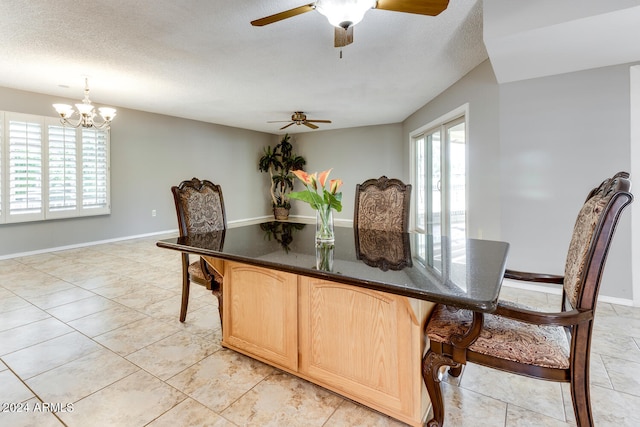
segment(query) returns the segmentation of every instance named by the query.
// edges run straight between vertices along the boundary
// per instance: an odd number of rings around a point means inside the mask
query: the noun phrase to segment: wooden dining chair
[[[390,179],[385,176],[375,179],[369,179],[360,184],[356,184],[354,216],[354,229],[370,229],[401,232],[407,232],[409,224],[409,213],[411,190],[411,184],[405,184],[398,179]]]
[[[226,217],[223,197],[221,187],[207,180],[194,179],[182,181],[179,185],[171,188],[174,199],[178,220],[180,236],[188,236],[226,229]],[[217,297],[220,317],[222,323],[222,289],[223,277],[201,257],[196,261],[190,262],[188,253],[182,253],[182,272],[183,279],[181,308],[180,313],[180,323],[185,321],[188,306],[190,283],[194,282],[204,286]]]
[[[443,398],[440,388],[440,367],[449,366],[449,375],[460,376],[463,364],[470,362],[529,377],[570,383],[571,394],[577,426],[593,426],[589,389],[589,363],[592,332],[598,292],[610,244],[623,209],[632,202],[628,174],[623,172],[615,175],[591,191],[577,217],[566,260],[564,275],[535,274],[507,270],[504,277],[509,279],[563,285],[563,300],[559,312],[546,313],[512,303],[499,301],[497,309],[493,314],[483,314],[441,305],[436,306],[425,326],[425,332],[431,346],[423,359],[423,378],[432,401],[433,419],[428,422],[428,426],[442,426],[445,418]]]

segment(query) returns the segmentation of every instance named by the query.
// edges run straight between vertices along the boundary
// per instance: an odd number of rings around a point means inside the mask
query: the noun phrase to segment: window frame
[[[465,104],[409,133],[410,155],[410,181],[415,192],[415,202],[411,211],[411,229],[416,231],[427,232],[429,228],[428,217],[428,206],[431,196],[428,190],[428,176],[430,172],[426,172],[424,178],[425,189],[419,187],[418,166],[418,152],[417,141],[422,139],[425,146],[423,154],[425,164],[428,169],[431,162],[431,153],[428,147],[430,136],[435,133],[440,133],[440,188],[447,190],[441,191],[440,202],[441,213],[439,222],[440,235],[431,237],[439,242],[441,237],[449,234],[450,220],[447,216],[450,209],[450,196],[449,181],[450,177],[449,162],[450,155],[448,138],[446,134],[449,129],[464,122],[465,142],[465,167],[466,171],[465,182],[465,229],[468,229],[469,207],[468,203],[469,197],[468,193],[469,185],[468,163],[469,155],[468,141],[469,129],[469,105]],[[418,193],[424,190],[424,226],[418,226],[418,215],[421,208],[419,204],[420,197]],[[433,254],[424,253],[417,256],[424,257],[424,262],[433,263]]]
[[[83,189],[85,185],[85,179],[83,175],[83,166],[84,162],[83,151],[84,143],[83,139],[84,127],[72,128],[63,126],[57,118],[4,111],[0,111],[0,224],[8,224],[102,215],[110,214],[111,207],[110,198],[110,130],[95,130],[100,136],[102,152],[101,173],[96,175],[106,187],[102,199],[105,201],[98,206],[83,206]],[[8,124],[12,121],[22,121],[39,124],[41,132],[41,162],[40,167],[41,205],[39,212],[20,214],[11,214],[10,205],[11,183],[9,162],[10,128]],[[52,163],[50,152],[53,142],[53,133],[51,127],[70,129],[75,132],[75,206],[67,209],[59,209],[53,205],[50,192]]]

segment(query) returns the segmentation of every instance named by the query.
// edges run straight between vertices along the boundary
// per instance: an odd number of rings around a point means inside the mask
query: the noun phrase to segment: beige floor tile
[[[620,330],[612,330],[607,332],[601,331],[595,331],[592,337],[591,351],[601,355],[621,358],[630,361],[640,363],[640,348],[632,337],[618,332]]]
[[[0,426],[21,427],[63,427],[64,425],[56,416],[53,412],[47,409],[43,409],[44,406],[41,401],[36,398],[34,398],[23,403],[28,406],[20,412],[0,412]]]
[[[26,387],[20,379],[9,370],[8,369],[0,372],[0,404],[19,404],[28,400],[34,397],[33,392]],[[19,410],[19,405],[7,408],[0,408],[0,415],[6,410]]]
[[[165,380],[179,373],[217,351],[221,349],[220,345],[217,343],[186,332],[178,332],[131,354],[125,358],[159,378]]]
[[[110,295],[105,295],[102,293],[95,290],[96,289],[123,282],[129,282],[133,279],[127,278],[110,272],[108,273],[104,273],[96,274],[90,278],[79,280],[74,283],[75,285],[88,290],[91,290],[96,293],[104,296],[111,297]],[[117,271],[117,267],[114,267],[114,270]],[[133,283],[136,284],[135,280]]]
[[[461,388],[479,393],[506,403],[512,404],[564,421],[565,417],[561,388],[559,383],[540,380],[498,371],[473,364],[468,364],[461,380]]]
[[[617,314],[622,317],[633,319],[640,320],[640,307],[632,307],[628,306],[614,305],[613,308],[616,313]]]
[[[274,372],[274,369],[264,364],[229,350],[224,349],[215,353],[182,372],[171,378],[166,382],[204,405],[219,413],[269,375]]]
[[[108,350],[103,348],[36,376],[26,381],[29,387],[43,400],[49,402],[58,402],[73,403],[139,370],[139,368],[125,359]]]
[[[510,404],[507,409],[507,415],[505,427],[575,427],[575,422],[564,422],[551,417],[548,417],[537,412],[532,411]]]
[[[239,425],[254,426],[268,426],[277,427],[285,425],[294,426],[322,426],[340,404],[343,399],[337,395],[313,384],[280,371],[276,371],[267,377],[221,413],[226,418]]]
[[[92,314],[112,308],[117,308],[119,304],[101,296],[96,295],[85,299],[55,307],[47,310],[51,315],[65,322],[69,322]]]
[[[95,294],[84,289],[73,286],[73,287],[59,291],[42,295],[26,297],[29,302],[38,307],[44,309],[48,309],[66,304],[95,296]]]
[[[326,427],[342,427],[346,426],[353,427],[401,427],[406,426],[406,424],[380,413],[366,407],[345,399],[327,421],[323,426]]]
[[[237,426],[205,406],[190,398],[187,398],[169,411],[150,423],[147,427],[175,427],[184,425],[186,420],[188,420],[189,425],[201,427],[233,427]]]
[[[73,329],[53,317],[48,318],[4,331],[0,333],[0,356],[20,350],[28,347],[57,337],[72,332]]]
[[[3,356],[2,359],[12,370],[24,380],[79,358],[83,356],[101,349],[100,345],[83,335],[77,332],[72,332]]]
[[[147,285],[142,288],[139,286],[134,292],[129,293],[113,298],[113,301],[117,302],[128,307],[143,311],[148,307],[156,303],[170,298],[176,295],[176,292],[163,289],[151,285]]]
[[[4,331],[32,323],[47,318],[51,317],[48,313],[32,305],[26,307],[1,313],[0,314],[0,331]]]
[[[73,412],[60,414],[61,419],[70,427],[103,426],[143,426],[160,416],[185,399],[185,395],[142,370],[137,372],[75,403]]]
[[[615,390],[621,392],[633,395],[640,397],[640,363],[632,362],[622,359],[606,356],[602,356],[603,362]]]
[[[111,308],[68,322],[68,325],[76,329],[89,337],[94,337],[130,324],[136,321],[147,317],[145,314],[133,309],[120,305]]]
[[[205,305],[201,308],[192,311],[191,302],[186,316],[185,322],[181,324],[184,329],[189,332],[201,336],[210,336],[213,330],[214,334],[219,334],[221,330],[221,323],[217,305],[217,301],[213,295],[207,295],[215,301],[214,304]]]
[[[94,337],[94,340],[122,356],[125,356],[163,339],[179,331],[178,327],[167,324],[148,317],[146,317],[122,327]]]
[[[640,408],[640,397],[595,386],[591,388],[591,396],[593,411],[594,422],[597,427],[635,427],[640,426],[640,411],[637,410]]]
[[[28,301],[16,295],[9,291],[4,290],[4,292],[0,293],[0,313],[26,308],[30,307],[31,305]]]
[[[43,275],[41,278],[37,279],[33,277],[28,280],[21,280],[9,286],[5,286],[17,295],[26,299],[43,296],[49,294],[62,291],[69,289],[74,288],[74,285],[68,282],[49,275]]]
[[[461,387],[456,387],[443,382],[441,383],[445,404],[445,413],[444,426],[451,426],[490,427],[503,426],[505,421],[507,406],[505,402],[487,396]]]

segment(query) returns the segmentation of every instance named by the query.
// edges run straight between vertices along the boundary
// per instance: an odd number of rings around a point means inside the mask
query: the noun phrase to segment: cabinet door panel
[[[420,325],[416,323],[405,297],[310,278],[300,277],[299,337],[300,353],[299,368],[300,372],[330,386],[359,401],[384,412],[396,414],[401,419],[419,420],[422,415],[422,388],[420,367],[421,355]]]
[[[236,263],[226,263],[225,268],[224,286],[223,338],[226,345],[252,354],[292,370],[297,370],[298,343],[297,338],[297,275]]]

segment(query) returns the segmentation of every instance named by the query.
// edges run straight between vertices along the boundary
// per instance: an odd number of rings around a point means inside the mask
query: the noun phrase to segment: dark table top
[[[488,240],[435,238],[429,234],[388,232],[373,230],[357,230],[350,227],[335,227],[335,244],[315,246],[315,224],[272,221],[259,224],[247,225],[209,233],[162,240],[156,246],[195,254],[209,256],[333,281],[483,312],[492,312],[496,306],[506,264],[509,243]]]

